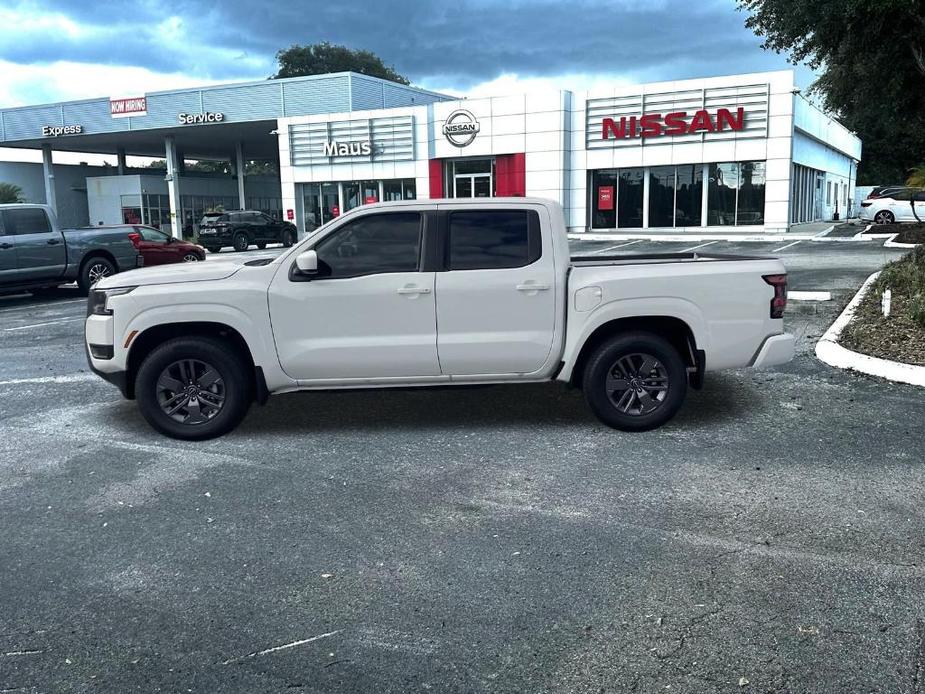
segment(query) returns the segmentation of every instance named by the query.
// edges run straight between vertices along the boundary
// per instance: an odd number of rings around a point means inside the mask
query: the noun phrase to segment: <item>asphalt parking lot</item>
[[[792,290],[831,290],[833,301],[792,303],[786,322],[799,339],[796,361],[775,371],[713,373],[670,425],[648,434],[620,434],[597,423],[577,392],[550,386],[284,395],[253,409],[239,430],[201,445],[165,439],[150,431],[133,404],[87,371],[82,344],[84,301],[67,287],[51,298],[0,297],[0,692],[899,692],[925,690],[925,470],[925,399],[919,390],[835,370],[815,360],[812,347],[866,276],[900,253],[863,241],[735,242],[721,241],[698,251],[781,255],[789,267]],[[683,251],[699,244],[639,242],[614,252]],[[581,253],[603,252],[621,242],[575,242]]]

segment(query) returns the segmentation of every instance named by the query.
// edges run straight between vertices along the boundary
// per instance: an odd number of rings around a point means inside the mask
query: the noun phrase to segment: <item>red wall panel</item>
[[[516,154],[497,155],[495,159],[495,196],[522,197],[526,196],[525,173],[525,153],[514,153]]]
[[[433,199],[444,198],[443,169],[443,161],[439,159],[431,159],[429,162],[429,197]]]

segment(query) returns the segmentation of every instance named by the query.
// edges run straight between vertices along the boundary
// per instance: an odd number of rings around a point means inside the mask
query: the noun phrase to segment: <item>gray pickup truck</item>
[[[96,282],[104,277],[141,266],[143,259],[124,228],[108,228],[60,229],[55,216],[50,207],[34,204],[0,204],[0,294],[26,290],[39,291],[75,281],[85,294]]]

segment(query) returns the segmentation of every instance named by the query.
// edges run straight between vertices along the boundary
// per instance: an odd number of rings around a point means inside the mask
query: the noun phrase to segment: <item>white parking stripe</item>
[[[798,301],[830,301],[832,298],[831,292],[821,291],[788,291],[787,295],[789,300]]]
[[[85,320],[83,316],[79,317],[62,318],[50,321],[10,328],[4,328],[3,331],[20,331],[64,322],[79,321]]]
[[[98,380],[98,377],[90,373],[79,373],[67,375],[15,379],[4,381],[0,381],[0,386],[28,384],[36,384],[53,383],[57,384],[64,383],[71,383]]]
[[[776,249],[772,250],[772,252],[779,252],[786,249],[801,243],[801,241],[799,240],[786,245]]]
[[[601,254],[605,252],[622,248],[633,245],[639,243],[643,241],[643,239],[638,239],[625,243],[613,246],[606,247],[602,249],[597,249],[590,252],[589,254]]]
[[[689,252],[708,246],[713,244],[718,243],[718,239],[713,241],[710,241],[678,252],[682,253]]]

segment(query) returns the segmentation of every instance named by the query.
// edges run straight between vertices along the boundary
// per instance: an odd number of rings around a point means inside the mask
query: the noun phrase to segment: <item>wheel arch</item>
[[[672,316],[649,315],[615,318],[598,325],[584,342],[572,367],[568,382],[573,386],[580,387],[585,367],[590,356],[599,345],[612,337],[632,331],[640,331],[652,333],[668,340],[677,350],[690,373],[690,384],[697,389],[702,385],[705,363],[704,351],[699,348],[693,331],[686,321]]]
[[[242,357],[251,370],[251,377],[257,379],[259,396],[266,390],[265,382],[261,390],[259,386],[263,378],[261,369],[255,366],[255,361],[249,346],[241,333],[233,327],[224,323],[207,321],[197,321],[193,322],[179,322],[154,325],[139,333],[131,343],[126,366],[126,397],[135,398],[135,382],[138,370],[145,357],[159,345],[171,339],[179,337],[209,337],[225,341]]]

